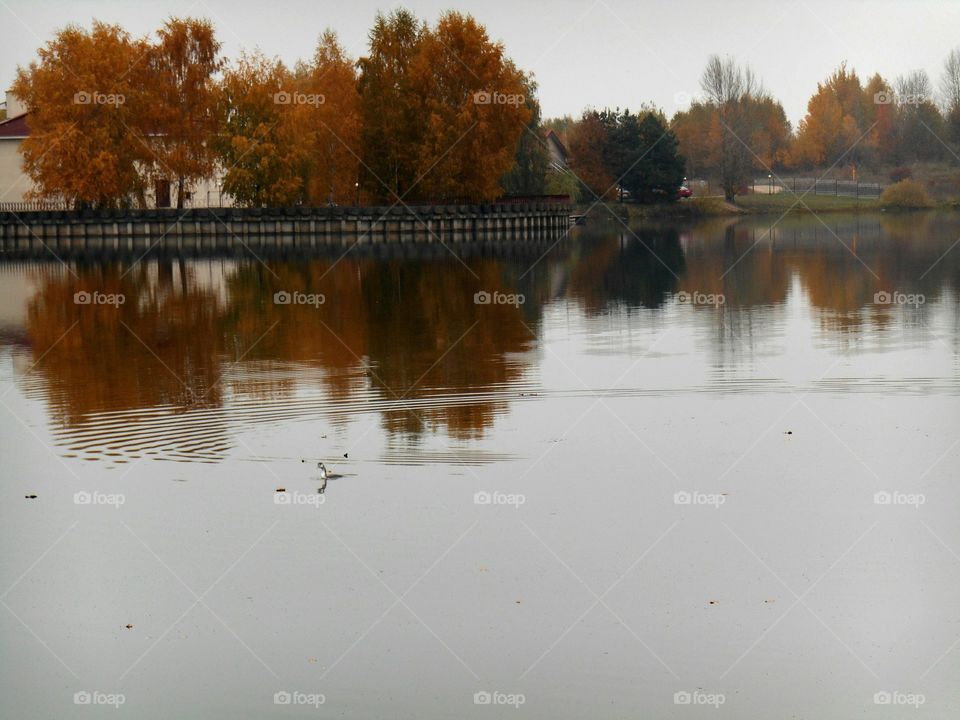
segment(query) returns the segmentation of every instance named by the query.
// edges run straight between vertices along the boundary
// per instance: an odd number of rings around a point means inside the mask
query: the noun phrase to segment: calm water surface
[[[626,228],[613,221],[580,228],[558,246],[462,248],[457,258],[441,246],[354,250],[304,258],[93,258],[82,262],[28,261],[0,264],[0,450],[3,493],[0,634],[6,658],[2,696],[13,717],[91,717],[107,711],[139,718],[386,717],[904,717],[956,717],[960,711],[960,525],[957,521],[960,405],[959,217],[915,214],[761,219]],[[120,710],[74,704],[74,692],[123,693]],[[320,459],[335,476],[322,497],[312,476]],[[274,705],[277,692],[299,693],[286,708]],[[515,705],[475,705],[474,694]],[[294,703],[323,694],[320,707]],[[122,306],[95,301],[123,295]]]

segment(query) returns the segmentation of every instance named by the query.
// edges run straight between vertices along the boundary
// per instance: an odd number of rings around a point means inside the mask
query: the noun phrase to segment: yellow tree
[[[64,200],[76,207],[115,207],[142,201],[145,182],[143,170],[150,160],[150,152],[141,139],[147,81],[145,58],[149,51],[146,40],[133,38],[120,27],[94,21],[91,31],[69,25],[38,51],[39,60],[18,69],[13,91],[29,110],[27,122],[31,134],[21,145],[25,170],[35,185],[30,195],[35,198]]]
[[[221,69],[220,47],[211,24],[205,20],[175,18],[167,21],[158,32],[158,41],[152,48],[149,56],[150,80],[149,91],[152,97],[147,112],[153,116],[149,124],[150,143],[156,154],[156,171],[160,176],[171,175],[177,186],[177,208],[183,208],[185,185],[212,175],[216,157],[212,141],[217,131],[215,73]]]
[[[513,165],[517,146],[533,113],[525,98],[532,86],[524,75],[505,55],[503,45],[490,40],[484,27],[471,16],[449,11],[440,17],[434,30],[425,35],[413,66],[414,86],[423,103],[422,118],[425,130],[417,157],[418,183],[414,196],[442,199],[465,198],[488,200],[501,194],[500,180]]]
[[[868,114],[862,87],[855,71],[849,71],[843,63],[824,83],[818,83],[817,92],[809,99],[806,117],[800,122],[791,160],[794,165],[819,166],[844,163],[856,167],[864,152],[858,141],[862,139],[865,131],[869,129]]]
[[[720,165],[719,154],[722,129],[715,107],[705,103],[695,102],[686,110],[677,112],[672,119],[670,125],[677,138],[680,153],[686,158],[688,174],[700,177],[718,172]]]

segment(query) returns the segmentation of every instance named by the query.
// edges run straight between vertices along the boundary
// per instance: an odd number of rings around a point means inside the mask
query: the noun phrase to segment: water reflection
[[[425,435],[441,432],[463,443],[481,437],[521,398],[563,388],[544,388],[538,378],[547,312],[564,307],[584,334],[603,316],[625,312],[633,330],[669,319],[693,331],[706,327],[714,357],[703,362],[721,370],[712,377],[722,390],[724,373],[739,371],[744,348],[763,336],[786,332],[782,310],[791,299],[803,305],[829,341],[843,351],[857,335],[894,325],[927,327],[931,310],[953,300],[960,254],[948,252],[960,233],[956,216],[927,214],[904,216],[787,217],[772,227],[770,219],[717,220],[685,225],[648,224],[628,232],[615,222],[590,225],[551,251],[520,254],[487,253],[458,259],[433,248],[427,257],[383,258],[354,254],[294,260],[152,258],[135,264],[132,259],[65,267],[52,263],[6,265],[3,273],[26,310],[7,321],[0,342],[14,355],[17,381],[27,394],[44,399],[64,453],[91,458],[144,456],[216,462],[234,445],[236,432],[260,425],[321,417],[343,425],[358,413],[375,412],[386,434],[414,448]],[[927,304],[912,309],[873,303],[876,292],[923,293]],[[75,304],[78,290],[123,295],[120,307]],[[524,295],[523,304],[475,304],[476,292]],[[323,304],[275,304],[275,293],[323,294]],[[680,293],[723,296],[723,304],[677,306]],[[674,388],[689,382],[678,369]],[[956,348],[956,321],[948,344]]]

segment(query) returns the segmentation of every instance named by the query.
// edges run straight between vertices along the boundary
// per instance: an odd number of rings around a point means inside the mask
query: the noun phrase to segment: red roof
[[[26,121],[27,113],[14,118],[0,122],[0,138],[23,138],[29,136],[30,132]]]

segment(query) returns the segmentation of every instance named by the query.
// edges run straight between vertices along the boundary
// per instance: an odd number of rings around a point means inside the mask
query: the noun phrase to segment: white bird
[[[323,462],[318,462],[317,466],[319,471],[315,479],[320,485],[318,489],[318,493],[324,493],[326,488],[328,477],[328,472]]]

